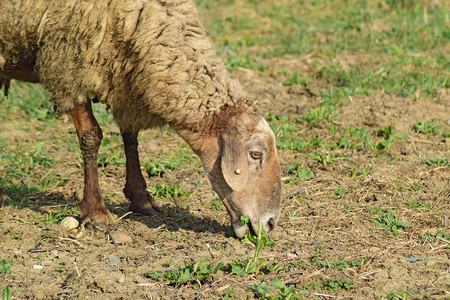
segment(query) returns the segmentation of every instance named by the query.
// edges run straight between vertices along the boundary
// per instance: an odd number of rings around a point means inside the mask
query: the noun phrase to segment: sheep
[[[252,229],[257,232],[259,222],[266,232],[273,230],[280,215],[281,189],[280,169],[274,134],[263,117],[246,107],[246,95],[238,82],[230,78],[223,63],[214,52],[205,30],[198,20],[197,9],[192,0],[72,0],[62,1],[40,0],[1,0],[0,6],[0,85],[6,94],[11,79],[42,84],[50,91],[56,112],[70,115],[76,129],[84,165],[84,189],[81,216],[98,228],[108,230],[114,219],[104,203],[98,180],[97,154],[102,136],[102,131],[92,112],[91,102],[99,101],[106,104],[119,128],[123,139],[126,162],[126,182],[123,191],[130,203],[129,210],[137,213],[152,215],[161,210],[149,192],[140,170],[137,135],[139,131],[169,124],[189,145],[200,158],[214,191],[219,195],[230,216],[236,235],[241,238],[251,229],[241,221],[241,216],[248,215]]]

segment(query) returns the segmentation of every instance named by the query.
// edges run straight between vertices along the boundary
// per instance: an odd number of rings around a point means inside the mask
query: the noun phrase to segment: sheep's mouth
[[[250,222],[249,222],[245,224],[239,219],[233,222],[232,225],[235,233],[238,238],[243,238],[248,232],[252,235],[257,236],[259,235],[259,230],[263,230],[261,231],[266,234],[274,230],[276,222],[276,221],[277,220],[272,217],[266,222],[268,223],[264,225],[260,223],[260,219],[256,221],[251,219]]]
[[[249,231],[253,231],[253,230],[252,226],[249,226],[249,224],[243,224],[241,220],[239,219],[232,223],[232,226],[237,237],[242,239]]]

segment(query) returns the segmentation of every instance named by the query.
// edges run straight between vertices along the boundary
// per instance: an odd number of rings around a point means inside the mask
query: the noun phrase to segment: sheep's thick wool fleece
[[[0,68],[10,65],[33,64],[40,82],[49,89],[59,112],[63,113],[83,103],[93,95],[109,106],[117,122],[122,129],[135,131],[160,125],[164,123],[190,125],[197,123],[202,117],[226,104],[233,105],[242,101],[244,96],[238,83],[230,80],[221,61],[216,56],[197,17],[197,9],[191,0],[69,0],[59,1],[49,0],[0,0]]]

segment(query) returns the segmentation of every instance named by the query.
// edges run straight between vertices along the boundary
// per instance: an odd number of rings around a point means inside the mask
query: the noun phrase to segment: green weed
[[[233,69],[237,69],[242,68],[251,69],[259,71],[264,71],[267,67],[262,64],[262,63],[255,60],[250,57],[250,54],[247,53],[243,55],[233,55],[231,53],[228,57],[228,61],[226,64],[229,68]]]
[[[4,290],[2,295],[2,299],[5,300],[10,300],[12,296],[12,294],[10,288],[7,286]]]
[[[394,127],[393,125],[389,125],[383,129],[379,129],[374,133],[378,136],[380,136],[384,137],[384,141],[383,141],[376,143],[375,148],[378,150],[389,149],[397,140],[407,138],[408,134],[407,133],[403,134],[399,134],[399,133],[395,134],[393,133]]]
[[[450,166],[448,158],[442,159],[440,157],[436,157],[434,158],[430,157],[425,160],[425,163],[430,166]]]
[[[255,245],[255,251],[254,256],[243,261],[238,261],[234,260],[227,265],[230,267],[232,273],[243,276],[246,276],[250,274],[257,273],[263,269],[269,272],[272,272],[276,270],[280,262],[274,261],[265,263],[265,260],[259,257],[261,250],[265,247],[274,247],[276,243],[270,242],[268,238],[265,234],[262,227],[258,222],[258,231],[255,236],[251,229],[244,237],[243,242]],[[241,221],[245,224],[249,224],[250,220],[248,216],[242,216]]]
[[[440,128],[443,126],[440,124],[438,124],[432,119],[427,122],[424,120],[421,121],[415,125],[413,129],[417,132],[420,133],[427,134],[431,134],[435,135],[439,134]]]
[[[341,188],[337,188],[330,192],[334,195],[339,196],[340,196],[346,193],[347,193],[347,188],[343,187],[339,187]]]
[[[450,240],[450,234],[440,230],[433,234],[431,233],[429,233],[421,235],[421,238],[423,242],[432,242],[445,241],[449,242]]]
[[[339,259],[335,261],[327,261],[323,260],[320,254],[317,254],[312,257],[311,261],[317,266],[331,269],[339,271],[346,269],[361,268],[367,261],[368,260],[364,259],[357,258],[353,260]]]
[[[399,290],[391,292],[388,293],[386,297],[387,300],[405,300],[410,298],[410,296],[414,295],[414,292],[410,290],[406,290],[400,289]]]
[[[217,272],[224,264],[221,262],[214,266],[213,264],[200,259],[199,261],[191,264],[187,264],[183,267],[176,268],[172,270],[164,272],[160,271],[149,272],[144,275],[150,278],[158,278],[162,277],[165,279],[165,283],[169,285],[176,286],[184,285],[189,283],[194,284],[199,284],[203,282],[211,275]]]
[[[304,179],[308,179],[314,177],[315,175],[312,169],[307,167],[304,167],[302,163],[292,163],[286,167],[286,171],[291,175],[292,175],[296,176],[288,181],[288,182],[293,184],[297,183],[298,179],[302,180]]]
[[[421,210],[427,212],[431,210],[432,206],[431,204],[426,202],[427,201],[419,200],[409,200],[411,201],[406,201],[406,204],[411,207],[417,210]]]
[[[302,270],[306,269],[306,266],[299,261],[298,259],[294,259],[293,261],[284,266],[280,266],[277,272],[279,274],[285,273],[289,272],[293,270]]]
[[[351,178],[355,177],[357,178],[362,177],[366,175],[372,170],[372,166],[370,165],[364,168],[360,171],[354,168],[351,168],[351,169],[347,175],[347,176]]]
[[[170,155],[168,159],[168,163],[174,166],[194,166],[198,168],[203,168],[203,166],[198,156],[194,155],[188,146],[184,143],[183,142],[180,146],[181,149],[172,149]]]
[[[390,212],[387,212],[386,214],[382,216],[378,216],[378,218],[374,221],[378,223],[378,228],[386,227],[391,230],[390,234],[395,235],[399,235],[400,233],[400,229],[404,230],[409,224],[409,222],[404,222],[402,218],[396,216]]]
[[[220,198],[213,198],[209,203],[209,207],[214,210],[217,211],[221,211],[223,210],[222,205],[222,200],[221,202]]]
[[[283,85],[288,86],[296,84],[301,85],[307,86],[308,85],[313,81],[313,78],[310,76],[301,76],[296,72],[294,72],[288,79],[283,82]]]
[[[261,226],[258,221],[258,231],[255,236],[252,231],[251,229],[244,237],[243,241],[246,243],[253,244],[255,247],[255,251],[254,258],[258,257],[261,251],[264,247],[273,247],[277,244],[275,242],[271,242],[265,234],[262,226]],[[243,224],[249,224],[249,218],[246,216],[242,216],[241,219],[243,222]]]
[[[225,293],[221,295],[221,300],[231,300],[238,299],[238,296],[235,289],[233,288],[230,289]]]
[[[171,183],[168,185],[164,183],[157,183],[156,185],[151,188],[151,191],[154,196],[158,198],[170,198],[175,199],[182,198],[182,200],[185,200],[193,195],[193,191],[186,191],[181,185],[173,183]]]
[[[421,185],[419,184],[413,184],[409,186],[409,190],[413,191],[417,191],[421,189]]]
[[[11,266],[13,265],[13,261],[11,260],[0,259],[0,273],[11,273]]]
[[[309,156],[321,164],[325,167],[332,165],[334,163],[334,159],[338,158],[339,157],[343,157],[346,155],[337,154],[327,153],[320,151],[315,151],[311,153],[310,152]]]
[[[174,162],[167,161],[162,158],[156,159],[151,158],[151,162],[146,162],[144,163],[144,167],[147,173],[150,177],[155,176],[163,177],[163,175],[166,171],[167,170],[175,170],[177,166]]]
[[[0,118],[9,118],[18,114],[23,118],[32,119],[36,119],[43,122],[39,125],[47,127],[57,122],[56,118],[57,114],[53,111],[53,104],[50,100],[50,94],[43,86],[35,84],[26,83],[18,81],[13,81],[9,90],[9,95],[6,99],[1,92],[0,95],[0,102],[2,102],[2,110],[0,110]]]
[[[326,279],[322,279],[321,281],[314,281],[305,286],[307,289],[318,290],[325,289],[323,290],[328,290],[332,292],[336,292],[342,289],[345,290],[349,290],[355,288],[355,286],[351,280],[340,277],[331,277]]]
[[[339,113],[336,105],[330,105],[326,103],[322,103],[321,105],[306,114],[297,120],[306,122],[309,127],[309,128],[313,128],[323,121],[325,121],[329,123],[336,119],[336,118],[338,114]]]
[[[285,286],[282,280],[281,280],[276,277],[271,281],[271,285],[269,285],[265,282],[257,281],[259,282],[254,282],[254,284],[250,289],[258,299],[282,300],[301,299],[301,294],[295,292],[295,286],[293,285]],[[273,292],[276,291],[277,293]]]
[[[102,139],[101,144],[101,151],[98,152],[98,156],[97,163],[99,167],[107,167],[108,165],[121,166],[126,166],[126,161],[125,157],[124,152],[121,146],[122,142],[120,136],[116,134],[112,134],[111,136],[106,136]],[[82,168],[81,161],[79,167]]]
[[[55,268],[55,271],[60,272],[58,273],[62,273],[65,272],[69,270],[69,267],[64,264],[59,263],[61,264]]]
[[[44,223],[48,225],[51,224],[55,224],[61,222],[65,217],[70,216],[76,215],[80,215],[80,213],[76,208],[72,207],[73,208],[68,208],[68,205],[65,205],[60,211],[56,212],[48,210],[46,211],[47,215],[39,220],[39,221]]]

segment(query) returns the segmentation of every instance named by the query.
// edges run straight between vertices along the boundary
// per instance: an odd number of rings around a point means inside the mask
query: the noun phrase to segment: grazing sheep
[[[84,189],[82,212],[93,224],[105,229],[113,219],[103,200],[98,180],[97,158],[102,132],[92,113],[91,101],[97,100],[107,104],[119,127],[123,138],[126,158],[126,182],[123,193],[131,202],[129,210],[151,215],[160,209],[148,191],[140,170],[137,146],[138,131],[168,124],[187,142],[202,161],[213,188],[221,198],[231,217],[232,224],[238,237],[242,237],[250,229],[239,220],[242,215],[248,215],[256,232],[259,219],[266,232],[272,231],[279,217],[281,193],[280,173],[274,135],[264,118],[244,107],[245,95],[237,82],[230,79],[223,64],[213,51],[204,29],[198,19],[195,4],[190,0],[70,0],[62,1],[40,0],[1,0],[0,6],[0,86],[7,92],[10,78],[42,84],[50,91],[57,113],[70,115],[76,128],[84,163]]]

